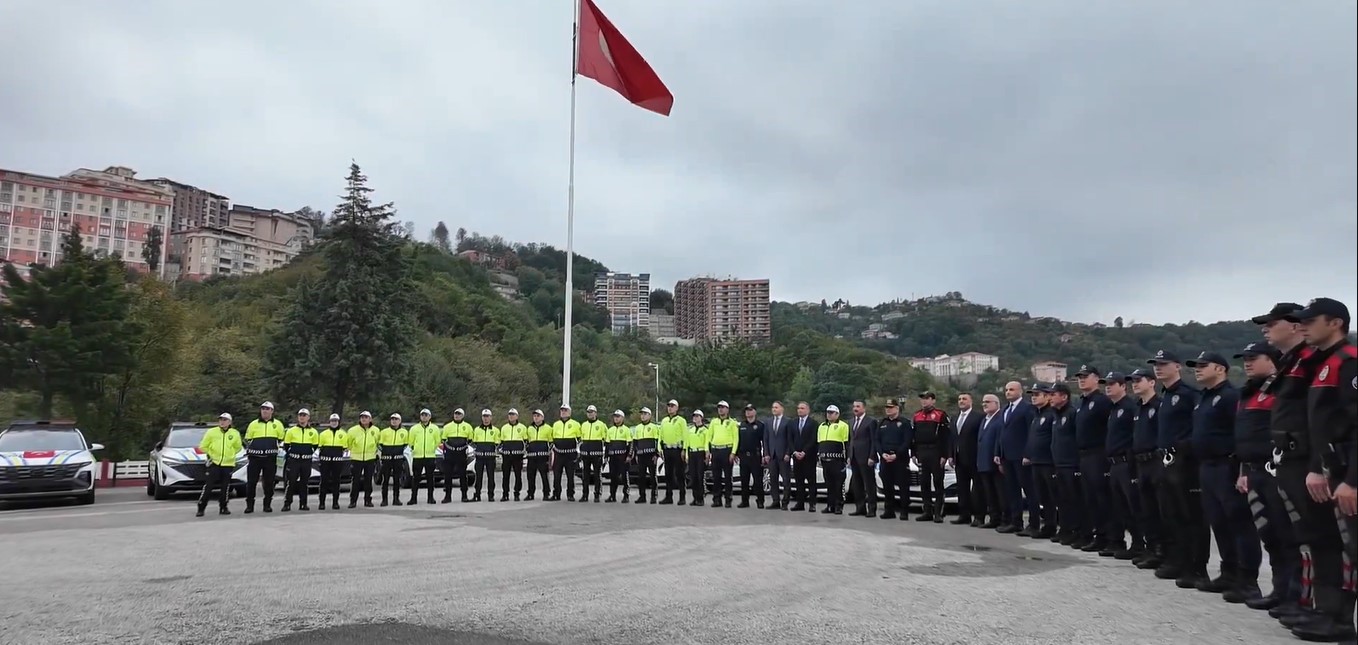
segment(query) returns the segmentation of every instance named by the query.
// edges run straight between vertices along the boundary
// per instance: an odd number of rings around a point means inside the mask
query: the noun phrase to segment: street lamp
[[[655,375],[655,414],[659,416],[660,407],[659,403],[660,389],[660,365],[657,363],[648,363],[646,367],[653,368]]]

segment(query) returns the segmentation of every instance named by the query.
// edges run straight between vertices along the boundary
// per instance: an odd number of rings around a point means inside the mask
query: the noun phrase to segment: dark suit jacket
[[[1024,458],[1028,438],[1029,428],[1036,416],[1036,408],[1026,400],[1020,400],[1016,408],[1003,423],[999,443],[999,454],[1003,459],[1018,462]],[[1009,402],[1005,402],[999,413],[1002,419]]]
[[[877,419],[864,415],[855,432],[854,427],[855,420],[852,415],[844,421],[850,426],[849,459],[852,463],[865,463],[870,459],[875,459],[879,451],[877,444]]]
[[[791,418],[788,428],[790,435],[791,448],[790,452],[806,452],[806,459],[813,459],[817,453],[818,441],[817,442],[819,423],[814,417],[807,416],[805,423],[805,429],[799,432],[798,427],[801,420],[795,416]]]
[[[957,439],[955,443],[955,457],[957,465],[966,468],[973,468],[977,458],[978,435],[984,420],[984,413],[979,409],[974,407],[968,411],[965,421],[960,420],[961,415],[960,411],[953,417],[957,426],[955,430]]]
[[[978,434],[976,460],[976,465],[978,472],[990,472],[995,470],[994,457],[998,456],[999,440],[1003,425],[1003,415],[998,413],[987,422],[983,424]]]
[[[774,417],[766,417],[763,421],[765,429],[764,434],[764,455],[773,459],[785,459],[792,451],[792,426],[797,418],[784,415],[780,419],[776,428]]]

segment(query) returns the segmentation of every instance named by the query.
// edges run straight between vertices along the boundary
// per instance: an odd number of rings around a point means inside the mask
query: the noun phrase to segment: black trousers
[[[397,456],[391,457],[383,456],[380,462],[382,483],[381,488],[382,502],[387,504],[389,497],[389,490],[393,499],[399,503],[401,487],[401,480],[405,472],[405,461],[403,456]]]
[[[935,445],[920,445],[915,448],[915,453],[920,469],[920,485],[923,509],[924,514],[940,516],[945,515],[945,507],[944,466],[941,462],[943,454],[940,448]]]
[[[512,472],[514,476],[514,485],[513,492],[517,495],[523,490],[523,483],[524,455],[520,454],[512,455],[501,455],[502,464],[501,467],[501,486],[503,494],[507,495],[510,491],[509,485],[510,475]]]
[[[907,515],[909,508],[909,491],[910,485],[908,461],[906,456],[898,454],[894,461],[882,460],[880,472],[885,510],[886,514],[894,514]]]
[[[547,499],[550,495],[551,490],[548,477],[549,463],[549,456],[531,456],[527,458],[527,493],[530,498],[535,496],[538,480],[541,480],[543,495],[543,499]]]
[[[1052,464],[1033,464],[1032,468],[1033,486],[1035,497],[1033,504],[1033,509],[1040,509],[1038,523],[1033,527],[1039,530],[1056,532],[1058,524],[1058,491],[1056,467]]]
[[[1092,530],[1086,520],[1083,502],[1080,472],[1077,467],[1057,466],[1057,515],[1059,526],[1059,533],[1084,537],[1092,537]]]
[[[1129,534],[1132,547],[1144,545],[1144,537],[1138,519],[1141,515],[1140,493],[1136,480],[1134,464],[1124,456],[1116,463],[1110,465],[1108,479],[1109,483],[1110,505],[1107,540],[1114,544],[1124,544]]]
[[[711,453],[714,485],[713,496],[714,500],[719,501],[723,499],[730,502],[733,498],[733,469],[734,465],[731,459],[733,453],[729,447],[712,449]]]
[[[1205,574],[1210,550],[1210,534],[1203,513],[1197,460],[1184,453],[1178,453],[1171,464],[1164,466],[1164,483],[1161,509],[1165,527],[1174,533],[1174,547],[1167,555],[1168,562],[1180,567],[1184,573]]]
[[[319,466],[321,478],[318,494],[322,501],[328,495],[332,496],[334,504],[338,504],[342,474],[345,463],[341,461],[329,461],[322,457]]]
[[[444,479],[443,486],[445,498],[450,497],[454,485],[458,486],[464,499],[467,495],[469,481],[466,475],[467,454],[464,449],[445,449],[443,461],[443,475]]]
[[[707,455],[706,451],[687,451],[687,474],[688,484],[695,502],[702,503],[705,497],[706,481]]]
[[[599,455],[582,455],[580,460],[581,462],[581,474],[583,482],[582,496],[587,497],[592,486],[595,497],[600,497],[602,488],[602,472],[603,456]]]
[[[656,497],[658,488],[657,473],[657,467],[658,455],[655,453],[639,454],[635,458],[640,468],[640,476],[636,482],[638,491],[643,494],[649,488],[652,498]]]
[[[577,471],[577,461],[578,453],[572,452],[556,452],[553,457],[551,468],[553,476],[553,483],[552,487],[553,497],[559,499],[563,490],[562,477],[565,473],[567,495],[569,499],[574,500],[575,496],[575,482]]]
[[[873,467],[865,459],[861,461],[854,461],[851,468],[850,487],[855,502],[856,510],[865,513],[867,508],[875,509],[877,502],[877,476]]]
[[[436,459],[432,457],[412,458],[412,471],[410,483],[410,503],[415,503],[422,481],[427,491],[427,502],[434,503]]]
[[[1277,467],[1276,480],[1285,503],[1290,503],[1301,560],[1301,598],[1310,599],[1311,607],[1339,618],[1347,602],[1348,611],[1352,613],[1352,594],[1344,592],[1342,570],[1344,549],[1334,503],[1317,504],[1311,498],[1305,487],[1305,477],[1309,469],[1304,459],[1286,455]]]
[[[826,488],[826,498],[827,508],[834,510],[842,510],[844,505],[845,471],[845,459],[838,457],[821,459],[821,467],[824,477]]]
[[[610,475],[610,499],[615,499],[619,485],[623,488],[624,499],[628,499],[629,495],[629,468],[628,457],[625,453],[620,455],[608,455]]]
[[[978,487],[976,465],[974,456],[968,460],[959,458],[954,461],[954,468],[958,498],[958,519],[969,520],[976,516],[984,515],[985,509],[977,498],[982,496]]]
[[[1139,454],[1133,458],[1135,482],[1140,503],[1137,524],[1148,549],[1166,553],[1173,540],[1173,535],[1164,527],[1163,516],[1160,506],[1161,496],[1160,492],[1164,486],[1164,467],[1153,452]]]
[[[764,483],[764,468],[761,455],[741,454],[739,458],[741,473],[742,501],[748,503],[751,494],[756,493],[758,504],[762,506],[765,498]]]
[[[974,520],[980,521],[987,517],[996,524],[1000,523],[1005,513],[1001,491],[1003,486],[1003,480],[998,470],[993,468],[987,471],[977,471],[976,476],[976,485],[978,494],[973,497],[975,508]]]
[[[1098,542],[1102,544],[1107,540],[1111,532],[1109,524],[1110,510],[1109,466],[1105,450],[1081,450],[1079,467],[1081,488],[1082,510],[1088,533]]]
[[[1257,579],[1262,560],[1262,550],[1245,495],[1239,493],[1235,486],[1238,475],[1238,467],[1229,459],[1203,460],[1199,466],[1199,477],[1204,516],[1216,542],[1223,572],[1238,572],[1248,579]]]
[[[351,461],[351,488],[349,497],[351,504],[357,501],[361,492],[366,503],[371,503],[373,490],[373,479],[377,469],[378,462],[375,460]]]
[[[476,456],[475,467],[475,482],[474,489],[476,497],[480,497],[484,486],[487,490],[489,496],[493,497],[495,492],[495,465],[496,460],[494,455],[486,454]]]
[[[796,502],[801,504],[814,505],[816,501],[816,456],[812,453],[804,453],[804,457],[800,461],[793,457],[792,464],[792,478],[795,490]],[[906,494],[908,498],[908,490]]]
[[[277,466],[276,457],[268,455],[249,455],[247,469],[247,489],[246,500],[248,506],[253,506],[256,496],[256,487],[262,480],[264,491],[264,499],[272,500],[276,488]]]
[[[285,474],[285,488],[284,501],[285,507],[290,505],[294,496],[298,497],[300,506],[304,508],[308,506],[308,492],[310,481],[312,461],[310,457],[299,457],[287,456],[284,466]]]
[[[686,488],[686,474],[682,448],[664,448],[663,453],[664,466],[666,470],[665,478],[666,492],[665,499],[670,500],[677,491],[681,500],[685,498]]]
[[[1255,533],[1268,554],[1272,572],[1272,587],[1286,601],[1294,601],[1299,598],[1301,589],[1300,579],[1301,569],[1299,548],[1289,514],[1280,494],[1275,477],[1267,472],[1262,463],[1245,467],[1248,487],[1247,501],[1250,506]]]
[[[1023,513],[1028,512],[1027,527],[1035,529],[1040,528],[1041,502],[1038,494],[1033,465],[1023,465],[1021,460],[1002,459],[1004,500],[1008,511],[1009,521],[1012,526],[1020,528],[1024,526]]]
[[[219,507],[223,509],[227,508],[232,474],[235,467],[209,464],[206,471],[206,480],[198,501],[198,508],[205,508],[211,495],[216,491],[219,501]]]

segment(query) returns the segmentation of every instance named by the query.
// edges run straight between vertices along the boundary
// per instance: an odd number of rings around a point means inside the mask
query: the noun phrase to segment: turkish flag
[[[577,74],[593,79],[616,91],[632,103],[647,110],[669,116],[673,103],[673,95],[646,61],[597,7],[592,0],[580,0],[580,19],[577,46]]]

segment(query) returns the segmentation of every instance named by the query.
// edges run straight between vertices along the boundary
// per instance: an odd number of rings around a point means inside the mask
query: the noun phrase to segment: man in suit
[[[1002,488],[1002,479],[999,473],[999,465],[994,461],[998,453],[998,442],[1003,426],[1002,417],[1000,413],[1001,405],[999,398],[993,394],[987,394],[983,396],[982,411],[984,417],[978,435],[975,464],[977,485],[980,494],[975,497],[976,503],[973,515],[971,526],[992,529],[998,528],[1002,525],[1001,519],[1004,515],[1001,492]],[[988,515],[989,521],[984,521]]]
[[[1036,417],[1036,410],[1032,404],[1024,399],[1024,387],[1017,380],[1005,384],[1004,393],[1007,405],[1000,411],[1002,424],[997,451],[997,461],[1003,481],[1004,500],[1008,515],[1008,523],[996,528],[1000,533],[1015,533],[1024,529],[1023,512],[1027,509],[1029,527],[1038,525],[1036,496],[1031,466],[1023,464],[1030,425]]]
[[[959,516],[950,522],[955,525],[973,524],[973,517],[977,515],[983,516],[986,510],[983,504],[981,488],[976,476],[977,471],[976,464],[979,433],[984,419],[982,413],[974,409],[972,395],[968,393],[961,393],[958,398],[959,410],[955,421],[956,425],[957,439],[954,445],[953,465],[955,470],[958,495]]]
[[[789,510],[814,512],[817,489],[816,467],[818,443],[818,424],[810,415],[810,408],[808,402],[800,401],[797,405],[797,416],[789,426],[792,476],[796,487],[797,503]]]
[[[854,516],[876,517],[877,485],[875,468],[878,451],[877,442],[877,420],[867,416],[865,403],[861,400],[854,402],[852,407],[853,417],[849,422],[850,430],[849,452],[848,457],[852,473],[850,488],[856,503],[856,510],[849,515]]]
[[[771,407],[771,415],[764,421],[763,457],[764,463],[769,471],[772,500],[771,510],[788,510],[788,503],[791,497],[792,475],[791,454],[792,444],[790,440],[789,419],[785,417],[783,405],[775,400]]]

